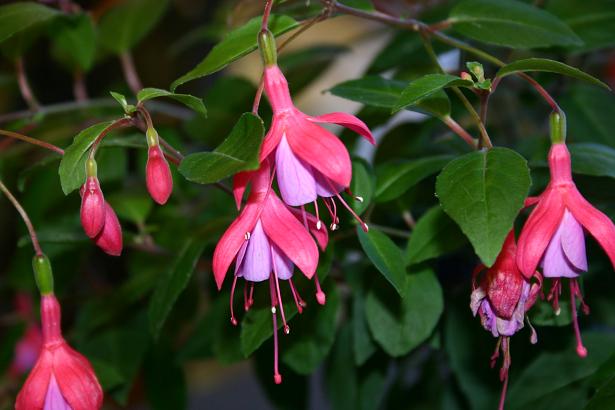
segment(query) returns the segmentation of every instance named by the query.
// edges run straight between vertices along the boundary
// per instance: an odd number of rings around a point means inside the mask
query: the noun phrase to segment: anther
[[[250,232],[246,232],[244,236],[245,240],[249,240],[251,236]]]
[[[277,311],[275,307],[272,307],[271,310],[272,314],[276,314]]]

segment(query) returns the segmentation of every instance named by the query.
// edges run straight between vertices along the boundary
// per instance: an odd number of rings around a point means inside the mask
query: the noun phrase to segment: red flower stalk
[[[171,194],[173,189],[173,181],[169,165],[159,145],[157,144],[148,148],[148,158],[146,166],[146,184],[148,191],[155,202],[163,206],[167,201]]]
[[[491,366],[494,367],[501,349],[504,356],[503,364],[500,370],[500,380],[504,383],[499,408],[503,409],[508,381],[508,371],[511,361],[509,338],[524,326],[525,313],[533,306],[540,291],[542,283],[542,276],[536,270],[532,276],[538,281],[532,284],[521,274],[516,263],[516,256],[517,248],[515,244],[514,232],[512,230],[506,238],[501,251],[492,267],[487,269],[482,263],[475,270],[473,276],[473,289],[470,306],[474,315],[479,315],[484,328],[498,338],[495,352],[491,358]],[[537,338],[534,329],[532,328],[531,342],[536,344]],[[477,278],[480,273],[486,271],[478,283]]]
[[[278,367],[277,313],[279,308],[285,334],[289,333],[290,329],[286,322],[279,281],[287,280],[299,313],[305,307],[305,303],[298,293],[292,279],[294,266],[298,267],[308,279],[315,279],[318,303],[325,304],[325,298],[315,273],[319,256],[317,247],[309,232],[313,234],[322,249],[327,246],[328,236],[326,230],[321,228],[318,219],[302,210],[290,210],[277,196],[271,188],[272,177],[269,165],[266,160],[258,171],[238,174],[235,179],[235,194],[239,205],[243,192],[249,183],[253,184],[247,203],[236,220],[231,224],[218,243],[214,252],[213,263],[213,271],[218,289],[220,289],[230,265],[235,261],[235,272],[232,285],[230,306],[232,325],[238,325],[233,310],[234,292],[238,278],[243,278],[247,282],[244,291],[244,307],[246,311],[253,305],[253,291],[255,282],[269,281],[272,318],[274,333],[274,380],[278,385],[282,379]]]
[[[574,331],[577,341],[577,354],[582,358],[588,354],[582,343],[576,311],[576,300],[580,299],[584,313],[589,314],[589,309],[583,301],[577,279],[580,273],[587,270],[587,262],[583,227],[594,237],[606,252],[615,268],[615,226],[609,218],[590,204],[578,191],[572,179],[570,155],[565,143],[553,143],[548,156],[551,178],[550,182],[544,192],[538,197],[528,199],[527,205],[537,204],[524,226],[519,239],[517,257],[517,263],[522,273],[527,277],[531,276],[540,263],[545,277],[554,279],[548,299],[553,301],[554,310],[559,313],[558,297],[561,292],[561,278],[568,278],[570,282],[571,304]]]
[[[61,313],[59,303],[53,294],[42,295],[41,306],[41,316],[43,331],[43,343],[38,361],[18,395],[15,407],[17,410],[60,409],[83,410],[94,410],[102,408],[103,393],[92,367],[86,358],[71,348],[62,337],[60,325]]]

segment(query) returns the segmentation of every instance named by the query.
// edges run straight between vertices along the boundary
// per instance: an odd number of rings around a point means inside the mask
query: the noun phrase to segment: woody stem
[[[34,249],[37,256],[43,255],[43,253],[39,243],[38,238],[31,221],[25,210],[18,201],[12,194],[2,181],[0,181],[0,189],[6,196],[18,212],[23,220],[28,230],[32,243]]]

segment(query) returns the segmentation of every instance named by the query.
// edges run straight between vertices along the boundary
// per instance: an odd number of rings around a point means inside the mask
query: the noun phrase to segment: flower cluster
[[[247,312],[254,303],[253,295],[255,283],[268,281],[270,295],[274,340],[274,381],[278,385],[282,380],[278,365],[278,311],[282,322],[284,333],[290,333],[282,301],[281,281],[287,281],[298,312],[302,312],[306,305],[293,281],[294,267],[315,283],[317,302],[322,305],[327,301],[316,273],[319,257],[319,248],[324,251],[328,242],[328,232],[320,218],[318,201],[319,196],[330,214],[332,231],[338,228],[337,202],[343,205],[360,223],[364,230],[369,229],[342,197],[342,191],[348,192],[352,174],[349,154],[343,143],[333,133],[317,124],[333,123],[345,126],[374,142],[371,132],[361,120],[346,113],[332,113],[317,117],[308,116],[294,107],[286,79],[275,61],[275,41],[270,32],[264,31],[258,36],[265,64],[264,75],[264,90],[273,111],[271,127],[264,140],[260,155],[260,166],[257,171],[241,172],[234,177],[233,187],[236,203],[241,212],[219,241],[214,252],[213,271],[219,290],[229,269],[234,262],[234,274],[231,291],[231,324],[237,325],[233,307],[233,298],[238,278],[244,278],[244,308]],[[249,186],[251,192],[242,208],[242,199]],[[313,204],[315,215],[305,209],[306,204]],[[275,180],[279,189],[279,197],[274,188]]]

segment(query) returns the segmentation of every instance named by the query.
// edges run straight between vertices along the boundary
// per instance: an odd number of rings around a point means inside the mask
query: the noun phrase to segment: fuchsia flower
[[[116,214],[112,207],[103,198],[102,208],[104,217],[102,227],[92,239],[98,247],[102,249],[106,253],[113,256],[117,256],[121,255],[123,244],[122,232],[120,223]],[[82,198],[88,195],[86,187],[87,183],[79,190]],[[83,205],[82,207],[82,216],[83,214]],[[82,225],[83,223],[83,215],[82,217]],[[96,210],[98,213],[98,206]]]
[[[331,123],[344,126],[358,133],[374,144],[373,136],[367,126],[359,119],[352,115],[344,113],[331,113],[316,117],[308,116],[297,109],[293,104],[287,82],[279,67],[275,63],[265,66],[264,79],[264,89],[273,110],[273,118],[271,127],[265,138],[260,155],[261,161],[271,156],[275,166],[278,184],[282,198],[288,205],[299,206],[314,202],[321,196],[333,219],[332,228],[336,229],[338,221],[335,202],[332,198],[337,197],[340,201],[367,230],[367,227],[341,197],[340,192],[349,188],[352,173],[350,157],[344,144],[333,133],[317,124],[322,123]]]
[[[587,262],[583,227],[587,230],[598,242],[606,252],[615,268],[615,226],[609,218],[590,204],[578,191],[572,179],[570,155],[565,143],[553,143],[548,156],[551,180],[544,192],[539,197],[527,199],[529,205],[537,204],[524,226],[519,239],[517,257],[517,263],[521,271],[526,277],[530,277],[540,263],[545,277],[555,279],[548,299],[553,300],[554,308],[559,313],[558,299],[561,289],[561,278],[570,278],[571,305],[574,329],[577,340],[577,354],[581,357],[587,356],[587,350],[582,344],[576,312],[576,299],[580,300],[585,314],[589,313],[588,307],[584,304],[577,279],[580,273],[587,270]]]
[[[103,228],[105,221],[105,200],[98,180],[96,176],[89,176],[81,189],[81,195],[82,199],[80,212],[81,224],[87,236],[93,238],[99,234]]]
[[[94,410],[102,408],[103,393],[92,367],[86,358],[71,348],[62,337],[60,325],[61,319],[61,310],[57,300],[53,294],[42,296],[41,305],[41,316],[43,331],[43,343],[38,361],[26,381],[17,398],[15,410],[39,410],[44,409],[77,410]]]
[[[305,307],[305,303],[299,295],[292,279],[295,265],[309,279],[313,278],[316,284],[318,303],[325,304],[325,298],[315,273],[319,258],[317,246],[309,232],[313,234],[322,249],[327,246],[328,237],[326,229],[321,229],[319,220],[302,210],[290,210],[277,196],[271,187],[272,177],[269,163],[265,160],[258,171],[238,174],[235,179],[235,196],[240,206],[242,195],[247,185],[251,182],[251,192],[244,208],[219,241],[214,252],[213,263],[213,272],[219,290],[231,264],[235,261],[235,270],[230,299],[231,319],[233,326],[237,324],[233,309],[233,297],[238,278],[242,278],[247,282],[244,291],[244,307],[246,311],[253,305],[253,283],[269,281],[269,286],[274,334],[274,380],[278,385],[282,379],[278,369],[277,308],[279,308],[284,327],[284,332],[288,334],[290,330],[285,318],[279,281],[287,281],[299,312]]]
[[[169,166],[159,145],[149,147],[148,152],[148,158],[146,166],[146,185],[149,193],[156,203],[163,205],[166,203],[172,192],[173,188],[173,180]]]
[[[542,285],[542,277],[539,272],[534,271],[533,275],[527,280],[519,270],[516,263],[516,256],[517,248],[513,231],[511,231],[506,238],[501,251],[492,267],[487,269],[484,265],[479,265],[475,270],[473,276],[473,289],[470,306],[474,316],[479,315],[484,328],[494,336],[499,338],[495,351],[491,358],[491,366],[494,367],[501,350],[504,358],[500,373],[500,380],[504,383],[499,409],[503,409],[508,378],[508,372],[511,362],[509,338],[524,326],[525,313],[534,305]],[[531,342],[536,344],[537,338],[534,329],[532,328]],[[477,276],[486,269],[486,273],[477,284]],[[537,280],[533,283],[529,283],[532,277]]]

